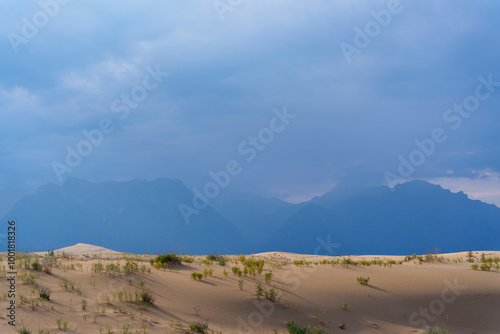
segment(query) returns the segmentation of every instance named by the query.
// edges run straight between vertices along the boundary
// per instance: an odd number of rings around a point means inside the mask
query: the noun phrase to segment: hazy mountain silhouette
[[[3,219],[17,219],[18,248],[27,251],[42,251],[82,243],[95,244],[119,251],[147,253],[148,252],[171,251],[197,254],[220,253],[234,254],[267,251],[286,251],[300,253],[339,254],[396,254],[423,253],[437,248],[444,252],[470,250],[500,250],[500,208],[478,201],[470,200],[464,193],[453,193],[438,186],[421,181],[408,182],[391,189],[387,187],[377,187],[347,192],[336,190],[301,204],[290,204],[274,198],[268,199],[249,194],[224,192],[196,215],[191,216],[187,225],[177,207],[181,203],[191,205],[194,196],[180,181],[167,179],[149,181],[135,180],[124,182],[93,183],[69,177],[63,185],[50,184],[40,187],[35,194],[26,196],[17,203]]]
[[[17,229],[18,247],[25,250],[42,251],[72,245],[79,242],[95,244],[119,251],[147,253],[172,250],[178,252],[195,253],[237,253],[250,251],[245,237],[226,219],[210,207],[201,210],[199,214],[191,216],[191,222],[186,224],[178,208],[179,203],[192,204],[193,194],[179,181],[164,179],[149,181],[134,180],[127,182],[92,183],[69,177],[63,185],[50,184],[40,187],[36,193],[25,197],[14,206],[4,220],[17,219]]]
[[[251,241],[253,247],[259,247],[261,243],[267,239],[269,235],[275,232],[280,227],[284,225],[289,217],[307,204],[293,204],[285,202],[276,198],[265,198],[246,193],[237,193],[227,192],[222,194],[211,203],[212,207],[218,211],[229,220]]]
[[[327,239],[341,246],[330,248],[321,246],[319,250],[322,255],[334,251],[336,255],[345,254],[397,254],[422,253],[438,249],[444,252],[463,251],[471,249],[482,250],[500,250],[500,208],[475,200],[471,200],[463,193],[453,193],[438,186],[422,181],[412,181],[392,188],[384,187],[371,188],[343,197],[329,192],[320,198],[315,198],[306,206],[289,218],[287,222],[264,243],[263,248],[267,250],[276,250],[303,253],[313,253],[318,250],[318,245],[327,244]]]

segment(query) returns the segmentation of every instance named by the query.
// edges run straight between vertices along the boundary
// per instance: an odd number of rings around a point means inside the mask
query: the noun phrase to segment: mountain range
[[[340,255],[345,254],[385,254],[390,255],[432,252],[451,252],[469,250],[500,250],[500,207],[469,199],[463,192],[455,193],[424,181],[412,181],[393,187],[373,187],[358,191],[345,192],[337,189],[303,203],[293,204],[274,198],[265,198],[245,193],[236,193],[224,190],[205,207],[193,213],[187,223],[178,206],[193,203],[193,194],[181,181],[166,179],[95,183],[70,177],[62,185],[47,184],[39,188],[35,194],[25,196],[13,206],[2,221],[16,220],[18,249],[26,251],[42,251],[69,246],[78,243],[89,243],[124,252],[139,253],[177,252],[190,254],[229,253],[233,254],[269,251],[282,251],[307,254]]]

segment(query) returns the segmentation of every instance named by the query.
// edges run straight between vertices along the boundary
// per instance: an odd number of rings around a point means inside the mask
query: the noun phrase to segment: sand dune
[[[263,259],[267,262],[261,274],[238,277],[230,270],[234,266],[243,267],[236,256],[229,256],[225,266],[201,263],[205,256],[192,256],[193,261],[167,269],[156,269],[148,262],[153,256],[124,255],[92,245],[79,244],[54,252],[61,255],[64,249],[65,258],[59,257],[50,274],[38,270],[19,269],[17,275],[17,319],[33,333],[43,330],[52,333],[125,333],[130,325],[130,333],[184,333],[192,322],[203,320],[208,323],[208,332],[237,333],[287,333],[286,321],[293,321],[299,325],[324,328],[333,333],[423,333],[422,327],[445,323],[450,333],[500,333],[500,271],[494,268],[489,271],[471,270],[471,263],[466,262],[466,252],[436,255],[433,262],[421,262],[417,259],[388,266],[388,260],[403,261],[405,257],[391,256],[350,256],[351,261],[381,260],[387,265],[341,265],[345,258],[272,252],[253,255],[255,259]],[[3,278],[0,289],[4,297],[0,303],[2,323],[0,333],[15,333],[14,329],[7,325],[8,282]],[[147,307],[132,300],[126,301],[124,295],[149,290],[155,297],[154,306]],[[256,295],[256,282],[261,282],[264,289],[278,291],[275,303]],[[99,264],[121,266],[120,273],[103,272],[97,273],[91,269]],[[201,272],[205,269],[214,269],[213,275],[199,281],[191,278],[192,271]],[[127,262],[137,264],[137,272],[127,275],[122,271]],[[39,297],[38,291],[43,288],[51,289],[50,301],[45,301]],[[500,252],[473,252],[477,262],[483,253],[487,257],[500,257]],[[20,275],[32,274],[36,283],[23,284]],[[359,285],[356,279],[361,276],[370,278],[368,285]],[[272,270],[274,275],[270,283],[266,285],[264,275]],[[23,266],[24,259],[18,259],[18,266]],[[243,280],[243,288],[239,288],[239,279]],[[1,266],[8,265],[4,257]],[[82,311],[82,299],[87,304]],[[345,330],[338,327],[345,322]],[[227,276],[222,275],[225,268]]]
[[[83,243],[79,243],[75,245],[54,250],[54,253],[59,254],[65,253],[69,255],[84,255],[86,254],[91,255],[95,255],[124,254],[119,252],[102,247]],[[41,253],[41,255],[45,255],[47,253]]]

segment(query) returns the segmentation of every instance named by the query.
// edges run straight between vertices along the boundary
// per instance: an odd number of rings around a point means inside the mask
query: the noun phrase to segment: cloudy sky
[[[334,187],[358,187],[388,185],[412,179],[424,179],[500,206],[500,44],[499,1],[373,1],[290,0],[76,1],[61,0],[21,1],[1,1],[0,126],[0,184],[1,214],[20,196],[45,183],[59,183],[69,176],[95,181],[168,178],[180,179],[189,187],[202,187],[210,180],[209,173],[224,170],[230,160],[238,161],[242,172],[232,177],[229,188],[296,202],[320,195]]]

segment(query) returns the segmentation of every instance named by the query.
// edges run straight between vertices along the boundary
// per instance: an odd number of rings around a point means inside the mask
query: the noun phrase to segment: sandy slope
[[[54,253],[60,255],[64,254],[73,255],[106,255],[113,254],[117,255],[122,253],[102,247],[83,243],[79,243],[75,245],[54,250]],[[34,254],[40,255],[44,255],[48,252],[35,252]]]
[[[300,325],[320,326],[334,333],[419,333],[423,324],[434,325],[437,320],[446,322],[450,333],[500,333],[500,273],[497,269],[489,272],[471,270],[468,262],[455,263],[450,260],[461,258],[464,262],[466,253],[446,254],[442,256],[450,261],[418,264],[416,260],[391,267],[369,266],[315,265],[295,266],[293,260],[321,261],[332,257],[308,256],[285,253],[263,253],[254,256],[273,263],[289,263],[280,268],[265,267],[262,275],[242,277],[244,283],[242,291],[238,286],[239,277],[230,272],[235,262],[228,262],[225,267],[214,264],[215,275],[200,282],[189,278],[192,271],[202,272],[207,266],[200,261],[205,257],[197,256],[194,263],[186,263],[171,270],[156,270],[148,263],[149,256],[132,257],[140,264],[152,269],[150,273],[121,274],[113,276],[103,273],[91,272],[91,265],[100,261],[104,264],[115,263],[125,264],[124,256],[98,249],[101,254],[81,256],[93,249],[81,244],[65,249],[66,254],[75,254],[72,258],[59,259],[59,268],[55,268],[50,276],[42,271],[19,270],[18,275],[23,272],[35,273],[38,287],[50,288],[52,292],[50,301],[44,302],[36,295],[31,295],[32,285],[17,282],[17,293],[33,300],[17,307],[17,318],[35,334],[41,329],[55,333],[101,333],[124,333],[123,325],[130,324],[134,333],[183,333],[174,326],[180,322],[186,328],[188,323],[202,319],[208,322],[210,331],[228,333],[272,333],[274,328],[286,334],[286,321],[293,321]],[[154,307],[144,309],[139,305],[119,301],[118,290],[134,291],[144,289],[152,290],[156,298]],[[278,291],[278,300],[275,304],[254,295],[257,280],[269,291],[272,287]],[[0,301],[1,315],[0,333],[16,332],[7,325],[6,310],[9,298]],[[70,289],[66,292],[59,283],[64,277],[81,289],[81,294]],[[275,275],[270,285],[264,284],[264,274],[271,269]],[[356,282],[358,276],[370,277],[369,285],[363,286]],[[392,258],[399,261],[402,257],[364,256],[350,259]],[[0,295],[8,290],[7,280],[3,279],[0,285]],[[67,323],[67,331],[58,330],[57,319]],[[500,252],[483,252],[488,256],[500,256]],[[87,302],[86,311],[81,310],[81,299]],[[346,325],[345,331],[338,327],[344,320]],[[347,311],[340,308],[343,303],[349,304]],[[224,268],[229,271],[227,278],[222,273]],[[140,280],[144,281],[144,287],[140,288]],[[7,265],[4,257],[1,266]],[[199,306],[198,316],[194,307]],[[106,304],[106,294],[110,300]]]

